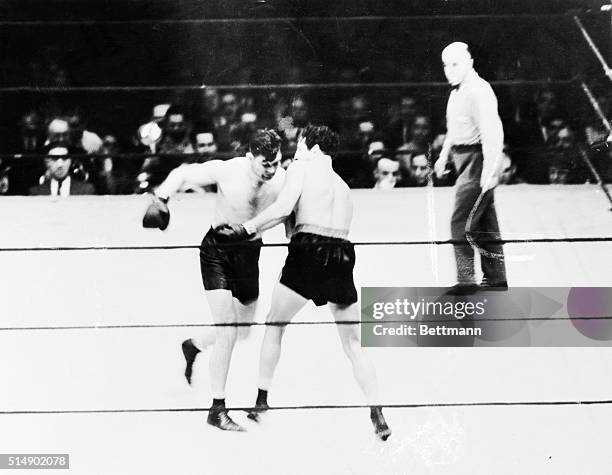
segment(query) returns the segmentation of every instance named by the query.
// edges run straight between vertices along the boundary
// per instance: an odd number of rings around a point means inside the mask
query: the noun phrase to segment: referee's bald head
[[[459,85],[470,72],[473,67],[473,60],[467,44],[462,42],[453,42],[444,48],[441,56],[445,74],[449,83],[454,86]]]
[[[442,52],[442,59],[445,63],[445,58],[454,60],[463,59],[467,60],[472,58],[469,48],[467,44],[463,42],[453,42],[444,48]]]

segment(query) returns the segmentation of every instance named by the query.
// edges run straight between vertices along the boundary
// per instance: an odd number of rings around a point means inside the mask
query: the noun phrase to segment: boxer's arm
[[[297,161],[290,165],[286,173],[285,181],[283,186],[276,201],[264,210],[259,215],[242,224],[250,234],[268,229],[282,222],[290,215],[301,195],[304,178],[304,163]]]
[[[498,104],[494,93],[490,87],[481,89],[475,96],[473,115],[480,132],[483,154],[483,168],[481,176],[481,186],[484,190],[492,188],[496,186],[501,164],[504,136],[502,123],[498,113]]]
[[[185,184],[200,186],[210,185],[218,183],[223,171],[224,162],[220,160],[212,160],[201,164],[196,164],[182,165],[172,170],[164,182],[155,190],[155,194],[161,198],[168,198],[179,191]]]

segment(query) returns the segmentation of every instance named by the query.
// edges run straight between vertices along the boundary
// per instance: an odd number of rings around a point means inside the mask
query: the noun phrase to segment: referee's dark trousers
[[[474,250],[467,241],[466,234],[466,225],[469,216],[481,192],[480,182],[483,164],[483,157],[481,145],[459,145],[451,148],[450,157],[457,171],[456,192],[454,208],[451,220],[451,231],[452,239],[461,242],[454,245],[454,249],[457,268],[457,277],[460,284],[470,284],[475,282],[474,255]],[[506,282],[506,272],[502,244],[489,242],[501,239],[494,201],[494,190],[490,189],[485,193],[478,207],[473,213],[470,230],[473,239],[479,248],[485,251],[480,253],[481,266],[483,273],[483,281],[492,284]]]

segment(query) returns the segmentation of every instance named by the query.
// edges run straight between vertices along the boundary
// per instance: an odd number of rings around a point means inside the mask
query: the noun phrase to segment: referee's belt
[[[451,147],[450,151],[454,153],[462,153],[477,152],[482,150],[482,144],[478,143],[474,144],[465,144],[455,145],[451,146]]]

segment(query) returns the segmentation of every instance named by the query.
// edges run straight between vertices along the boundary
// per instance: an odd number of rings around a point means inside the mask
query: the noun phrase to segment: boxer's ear
[[[250,152],[248,152],[244,155],[251,160],[253,160],[254,159],[254,155]]]

